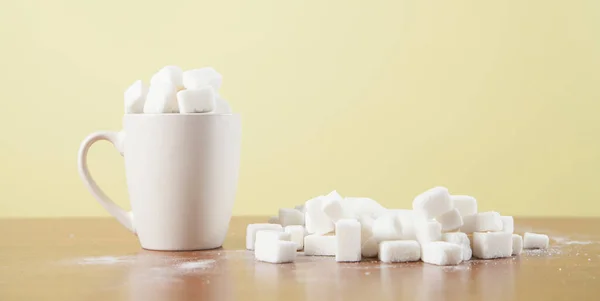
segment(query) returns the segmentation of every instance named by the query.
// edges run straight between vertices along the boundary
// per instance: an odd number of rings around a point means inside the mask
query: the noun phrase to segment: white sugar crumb
[[[538,257],[555,256],[560,255],[562,254],[562,250],[556,247],[551,247],[553,248],[545,249],[531,249],[523,250],[523,254],[527,256]]]
[[[210,268],[216,264],[216,260],[210,259],[180,258],[182,257],[163,255],[154,255],[150,256],[142,255],[125,255],[123,256],[107,256],[87,257],[63,260],[58,263],[64,264],[87,265],[91,266],[96,265],[130,265],[134,264],[138,261],[144,262],[148,262],[153,266],[149,269],[156,270],[162,270],[169,269],[173,271],[189,271]]]
[[[365,272],[364,274],[366,275],[370,275],[372,273],[370,272]]]
[[[595,242],[591,241],[568,241],[563,244],[570,245],[585,245],[592,244]]]
[[[597,243],[596,241],[586,240],[571,240],[570,238],[561,236],[554,236],[550,238],[556,242],[556,243],[564,245],[587,245]]]
[[[563,244],[568,241],[570,240],[567,237],[553,236],[551,237],[550,238],[557,243],[562,244]]]
[[[204,269],[212,267],[215,263],[217,261],[213,260],[201,260],[199,261],[185,262],[178,265],[177,267],[180,269],[189,270],[200,269]]]
[[[101,256],[99,257],[88,257],[77,260],[77,263],[81,265],[110,265],[131,262],[133,258],[134,257],[128,256],[122,256],[118,257],[112,256]]]
[[[444,266],[443,265],[442,270],[446,272],[463,271],[472,269],[471,268],[470,265],[466,264],[460,264],[462,265],[450,266]]]

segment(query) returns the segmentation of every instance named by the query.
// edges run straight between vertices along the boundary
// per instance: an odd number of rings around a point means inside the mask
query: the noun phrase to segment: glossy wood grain
[[[373,260],[359,263],[336,263],[332,257],[298,257],[297,263],[279,265],[255,262],[252,253],[244,250],[245,228],[248,223],[267,220],[264,218],[239,218],[233,218],[227,239],[222,249],[192,252],[157,252],[141,250],[135,237],[122,228],[116,221],[107,219],[7,220],[0,220],[0,300],[209,300],[502,300],[600,300],[600,219],[516,219],[516,232],[533,230],[551,235],[551,249],[544,251],[528,251],[519,257],[496,260],[473,260],[454,267],[441,267],[421,263],[399,264],[384,264]]]

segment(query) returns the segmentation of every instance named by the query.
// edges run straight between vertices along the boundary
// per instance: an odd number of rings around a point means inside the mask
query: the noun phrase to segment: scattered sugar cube
[[[523,249],[523,237],[517,234],[512,234],[512,255],[520,255]]]
[[[402,240],[416,240],[415,215],[413,210],[399,209],[389,210],[394,213],[401,226],[402,232]]]
[[[389,211],[374,200],[369,198],[359,197],[346,197],[341,203],[344,210],[345,218],[357,218],[361,216],[369,216],[373,218],[376,218],[388,212]]]
[[[334,223],[341,219],[345,218],[344,217],[343,209],[341,204],[340,201],[333,199],[327,199],[323,201],[322,210],[329,218]]]
[[[151,86],[160,85],[168,85],[175,86],[176,90],[180,90],[183,86],[183,72],[181,68],[177,66],[165,66],[156,73],[152,77],[150,82]]]
[[[442,227],[442,231],[447,231],[454,230],[460,228],[463,224],[463,220],[461,216],[459,211],[455,208],[435,218],[435,220],[439,222],[440,223]]]
[[[361,226],[359,222],[351,219],[341,219],[335,223],[335,237],[337,242],[335,258],[337,262],[356,262],[361,260]]]
[[[178,104],[176,94],[176,90],[175,86],[168,84],[162,84],[160,85],[151,85],[149,89],[147,94],[146,99],[144,106],[144,113],[149,114],[174,113],[179,112]]]
[[[477,202],[475,198],[471,196],[465,195],[452,195],[451,197],[451,201],[453,204],[454,208],[456,208],[462,216],[472,215],[477,213]]]
[[[323,236],[312,234],[304,237],[304,254],[307,256],[335,256],[336,252],[337,245],[336,236]]]
[[[394,241],[384,241],[379,244],[379,248],[378,255],[380,261],[388,263],[397,262],[403,262],[418,261],[421,257],[421,248],[420,244],[416,241],[412,240],[396,240]]]
[[[445,187],[435,187],[417,196],[413,201],[413,210],[418,211],[424,215],[426,219],[431,219],[444,213],[452,209],[452,204],[450,199],[450,195],[448,191]]]
[[[503,225],[502,230],[503,232],[512,233],[514,232],[514,220],[512,216],[501,216],[501,220]]]
[[[290,208],[282,208],[280,209],[279,210],[279,220],[282,226],[284,227],[292,225],[304,225],[305,218],[304,213],[296,209]]]
[[[510,216],[501,216],[497,211],[477,212],[477,202],[473,197],[461,195],[450,196],[447,189],[443,187],[435,187],[417,196],[413,202],[413,210],[397,209],[386,209],[375,201],[368,198],[343,197],[336,191],[309,200],[303,205],[297,206],[293,209],[281,208],[279,217],[270,217],[269,222],[277,222],[287,226],[283,235],[281,229],[270,231],[261,231],[253,234],[250,225],[247,231],[247,248],[252,249],[250,245],[254,239],[256,245],[271,245],[283,239],[292,241],[297,250],[304,250],[304,256],[336,256],[337,262],[358,262],[363,257],[378,257],[382,262],[398,262],[422,260],[427,263],[439,265],[454,265],[475,257],[485,259],[508,257],[520,254],[523,248],[547,248],[549,239],[546,235],[526,233],[524,237],[514,234],[514,219]],[[273,247],[263,249],[256,247],[260,254],[256,257],[266,257],[266,250],[275,250]],[[294,223],[306,223],[306,228]],[[270,263],[279,261],[272,256]],[[324,235],[335,231],[335,235]],[[458,229],[463,232],[450,232]],[[304,212],[304,220],[300,217]]]
[[[473,256],[483,259],[488,259],[510,257],[512,253],[512,234],[504,232],[491,232],[485,233],[475,232],[473,235]]]
[[[284,232],[277,230],[260,230],[256,232],[255,245],[255,246],[261,242],[266,242],[270,241],[277,240],[291,241],[291,237],[290,233]]]
[[[434,241],[441,241],[441,224],[436,221],[420,221],[415,223],[416,229],[416,236],[419,243],[423,244]]]
[[[306,209],[305,218],[306,229],[309,234],[318,234],[320,235],[328,233],[334,230],[334,225],[330,218],[322,211],[323,201],[326,199],[322,196],[307,201],[305,204]]]
[[[254,250],[254,248],[256,237],[256,232],[262,230],[270,230],[282,232],[283,231],[283,227],[281,225],[277,224],[261,223],[257,223],[259,224],[250,224],[247,226],[246,237],[246,248],[249,250]]]
[[[329,200],[343,201],[343,198],[335,189],[328,194],[324,197]]]
[[[271,224],[280,224],[280,222],[278,216],[271,216],[270,218],[269,216],[268,223]]]
[[[378,241],[391,240],[398,240],[402,239],[402,227],[399,221],[395,215],[391,214],[387,214],[381,216],[374,220],[372,227],[372,231],[373,235]]]
[[[206,113],[215,110],[216,105],[215,102],[215,93],[212,87],[207,86],[197,89],[190,89],[182,90],[177,93],[177,100],[180,112],[183,113]]]
[[[372,257],[376,257],[378,256],[379,248],[379,244],[376,238],[372,237],[364,241],[364,242],[361,247],[361,251],[362,257],[366,257],[367,258]]]
[[[358,218],[358,220],[361,226],[361,242],[364,244],[366,240],[372,237],[373,237],[372,227],[374,222],[373,218],[369,216],[362,216]]]
[[[187,89],[195,89],[206,86],[212,86],[216,90],[220,89],[222,82],[222,75],[215,70],[214,68],[210,67],[205,67],[203,68],[190,70],[183,72],[182,80],[183,86]]]
[[[224,99],[221,96],[217,95],[215,101],[215,110],[211,113],[216,114],[231,114],[232,110],[228,102]]]
[[[290,238],[293,243],[294,241],[297,245],[297,250],[302,250],[304,246],[304,242],[305,230],[303,226],[299,225],[289,225],[291,226],[286,226],[284,230],[285,232],[290,234]]]
[[[257,260],[275,263],[292,262],[296,255],[291,256],[287,246],[278,244],[279,241],[285,241],[290,242],[291,237],[289,233],[272,230],[260,230],[256,232],[255,251],[255,257]],[[296,244],[294,244],[294,254],[296,250]]]
[[[456,265],[462,262],[462,247],[456,244],[440,241],[435,242],[431,242],[421,245],[421,260],[426,263],[437,265]]]
[[[546,235],[527,232],[525,234],[524,232],[523,243],[523,248],[526,249],[545,249],[548,247],[549,243],[549,237]]]
[[[125,113],[130,114],[134,114],[143,113],[147,94],[148,92],[148,87],[144,85],[141,80],[137,80],[129,87],[128,87],[124,93],[124,97]]]
[[[461,232],[470,233],[476,232],[495,231],[501,231],[503,226],[502,220],[500,215],[498,212],[490,211],[488,212],[477,213],[473,215],[463,216],[463,225],[460,229]]]
[[[261,242],[259,243],[257,242],[255,254],[255,259],[261,261],[272,263],[285,263],[294,262],[296,258],[296,250],[297,246],[296,243],[290,241],[272,240],[270,241]]]
[[[469,238],[465,233],[459,232],[451,232],[442,234],[442,239],[443,241],[455,244],[461,246],[462,250],[462,260],[465,261],[470,260],[472,256],[471,244]]]

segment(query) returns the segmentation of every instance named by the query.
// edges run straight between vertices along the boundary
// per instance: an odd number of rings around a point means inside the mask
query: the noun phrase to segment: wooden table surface
[[[266,217],[256,218],[233,218],[226,242],[222,249],[191,252],[159,252],[142,250],[135,237],[122,228],[116,221],[109,219],[0,220],[0,300],[160,300],[431,300],[600,300],[600,219],[515,219],[516,232],[535,231],[550,234],[551,248],[544,251],[527,251],[519,257],[496,260],[473,260],[454,267],[441,267],[421,263],[397,264],[384,264],[373,260],[359,263],[336,263],[332,257],[298,257],[297,263],[278,265],[254,261],[252,252],[244,250],[246,225],[251,222],[265,221]]]

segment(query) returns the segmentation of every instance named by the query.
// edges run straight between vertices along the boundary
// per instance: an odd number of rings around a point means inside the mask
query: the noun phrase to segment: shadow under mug
[[[241,120],[239,114],[126,114],[123,119],[123,130],[119,132],[97,132],[90,135],[82,142],[78,155],[78,168],[85,185],[101,205],[124,226],[138,236],[142,247],[151,250],[197,250],[217,248],[223,244],[231,217],[237,186],[240,158],[241,136]],[[100,140],[108,140],[124,157],[127,184],[132,211],[126,212],[107,197],[91,177],[87,165],[87,153],[92,144]]]

